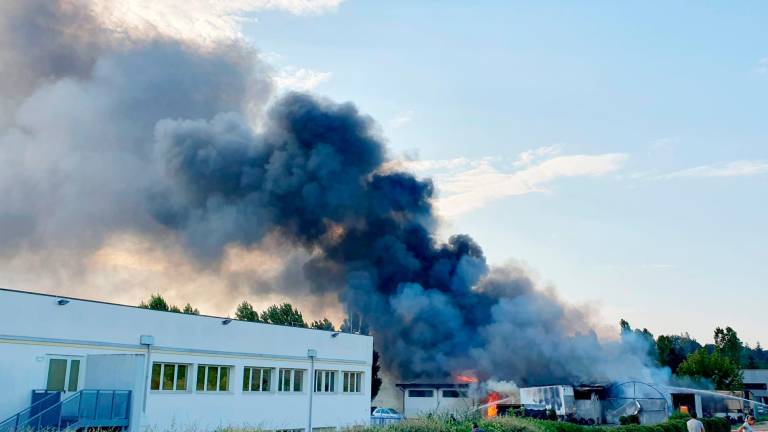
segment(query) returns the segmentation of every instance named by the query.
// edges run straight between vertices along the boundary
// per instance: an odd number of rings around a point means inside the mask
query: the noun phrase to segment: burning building
[[[6,170],[0,171],[0,195],[5,196],[0,232],[15,233],[0,245],[0,256],[32,262],[35,272],[56,269],[56,274],[84,275],[106,246],[126,236],[174,264],[224,280],[222,292],[203,291],[206,298],[272,294],[327,300],[348,316],[359,317],[374,339],[384,369],[405,383],[444,382],[458,370],[476,369],[479,376],[510,380],[526,386],[580,382],[621,382],[629,377],[653,382],[659,372],[648,357],[647,341],[629,334],[619,340],[601,340],[590,320],[591,312],[560,300],[551,286],[542,285],[519,265],[490,266],[480,245],[465,233],[444,237],[438,234],[440,220],[433,207],[435,189],[431,179],[418,178],[391,160],[378,124],[351,102],[339,103],[310,94],[275,92],[274,81],[250,45],[237,40],[203,47],[174,34],[132,33],[133,26],[110,27],[119,17],[106,20],[84,0],[6,0],[0,4],[0,65],[5,72],[0,78],[0,138]],[[487,415],[501,414],[506,393],[494,388],[475,399],[458,384],[453,387],[403,388],[404,402],[441,409],[489,402]],[[271,280],[262,280],[259,269],[249,268],[253,256],[277,243],[295,257]],[[244,270],[228,270],[233,256],[249,263]],[[68,272],[52,261],[64,256]]]
[[[470,385],[466,383],[398,383],[397,387],[402,393],[402,402],[401,411],[406,418],[419,417],[428,414],[436,414],[465,413],[476,407],[477,401],[470,393]]]

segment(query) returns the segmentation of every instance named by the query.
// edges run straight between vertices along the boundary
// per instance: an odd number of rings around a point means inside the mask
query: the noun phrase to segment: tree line
[[[307,323],[299,310],[291,304],[286,302],[269,306],[259,314],[248,301],[243,301],[237,307],[234,314],[236,319],[243,321],[258,322],[271,324],[331,331],[336,331],[335,326],[327,317]],[[182,308],[169,304],[159,293],[150,295],[149,300],[140,302],[138,307],[161,311],[197,315],[201,313],[189,303]],[[380,375],[379,353],[374,349],[372,363],[372,370],[371,399],[375,398],[381,386],[382,382]],[[339,327],[339,332],[368,334],[368,328],[362,323],[358,324],[349,319],[345,319]]]
[[[694,380],[709,380],[718,390],[743,390],[742,369],[768,369],[768,351],[763,350],[759,342],[753,348],[741,341],[736,331],[730,327],[717,327],[714,331],[714,343],[703,345],[686,333],[679,335],[661,335],[655,338],[653,334],[646,329],[633,329],[627,321],[622,319],[620,323],[621,335],[625,337],[631,334],[648,342],[649,356],[659,366],[669,367],[673,374],[680,377],[688,377]]]

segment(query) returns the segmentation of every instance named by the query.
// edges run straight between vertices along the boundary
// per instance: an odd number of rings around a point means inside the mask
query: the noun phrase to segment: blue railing
[[[125,390],[80,390],[67,398],[23,421],[19,421],[13,428],[1,432],[23,432],[58,429],[56,430],[103,427],[127,427],[130,419],[130,411],[131,391]]]
[[[34,390],[32,397],[33,403],[27,408],[8,418],[0,423],[0,432],[12,432],[17,430],[19,424],[23,424],[43,411],[60,401],[61,392],[55,391]]]

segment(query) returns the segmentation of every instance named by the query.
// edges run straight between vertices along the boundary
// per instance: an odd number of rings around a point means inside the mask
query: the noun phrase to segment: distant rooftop
[[[468,388],[470,384],[464,383],[449,383],[427,382],[410,382],[408,383],[397,383],[396,386],[402,389],[420,388],[432,388],[436,389],[449,388]]]
[[[768,369],[743,369],[743,379],[744,383],[768,383]]]

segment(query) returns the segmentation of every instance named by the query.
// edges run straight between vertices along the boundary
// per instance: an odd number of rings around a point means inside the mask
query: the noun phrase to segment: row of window
[[[434,397],[434,390],[408,390],[408,397],[415,398],[429,398]],[[466,391],[462,390],[442,390],[442,398],[467,398],[468,396]]]
[[[156,362],[152,365],[151,390],[162,391],[189,391],[189,377],[192,365],[186,364],[162,363]],[[195,383],[195,390],[199,392],[225,392],[230,391],[230,384],[233,366],[221,365],[198,365]],[[247,392],[273,392],[273,377],[275,368],[255,367],[244,367],[243,374],[242,391]],[[304,380],[305,370],[292,368],[277,368],[277,392],[302,392],[304,387]],[[337,370],[316,370],[314,380],[314,392],[319,393],[336,393]],[[362,372],[354,371],[341,371],[342,393],[362,393]]]

